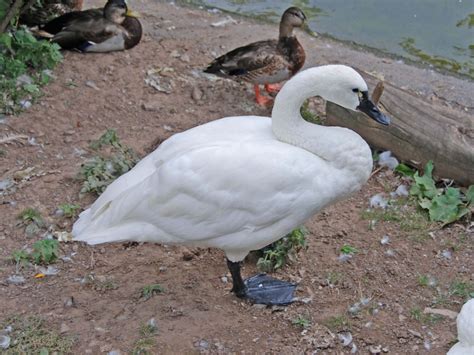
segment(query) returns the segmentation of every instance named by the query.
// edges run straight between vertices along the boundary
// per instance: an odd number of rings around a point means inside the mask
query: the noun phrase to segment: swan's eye
[[[355,93],[358,93],[359,91],[359,89],[357,88],[355,88],[351,90]]]

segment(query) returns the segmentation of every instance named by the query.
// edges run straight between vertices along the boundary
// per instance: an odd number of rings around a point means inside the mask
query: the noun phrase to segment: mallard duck
[[[134,241],[221,248],[225,253],[233,282],[232,291],[239,297],[246,298],[256,303],[279,304],[291,303],[295,285],[260,275],[243,281],[240,270],[240,263],[251,250],[257,250],[279,239],[303,223],[321,209],[357,191],[369,178],[372,168],[372,155],[369,146],[358,134],[346,128],[321,126],[307,122],[301,117],[300,107],[306,98],[320,96],[349,109],[362,111],[381,124],[389,124],[389,119],[369,100],[367,85],[360,75],[352,68],[340,65],[330,65],[308,69],[296,75],[286,83],[276,97],[271,117],[246,116],[228,117],[204,124],[175,135],[165,141],[153,152],[143,159],[130,171],[113,182],[91,207],[81,213],[72,230],[73,239],[91,244]]]
[[[255,42],[242,47],[237,48],[215,59],[204,71],[210,73],[229,78],[240,79],[253,84],[257,103],[264,106],[272,102],[272,99],[260,95],[259,84],[264,84],[267,92],[276,92],[280,89],[278,85],[272,85],[288,79],[297,73],[302,67],[305,61],[305,53],[302,46],[293,34],[294,27],[301,27],[306,19],[304,13],[298,7],[290,7],[283,13],[280,24],[278,40],[267,40]]]
[[[24,11],[21,12],[20,17],[20,23],[30,26],[36,26],[41,25],[49,21],[53,18],[64,14],[73,11],[78,11],[82,10],[83,0],[44,0],[40,1],[37,1]]]
[[[469,299],[463,306],[460,312],[457,317],[457,324],[458,338],[459,342],[454,345],[449,351],[447,355],[474,355],[474,299]]]
[[[138,44],[142,35],[142,27],[140,21],[136,18],[136,14],[128,9],[125,0],[109,0],[103,9],[91,9],[83,11],[77,11],[68,13],[54,19],[44,25],[40,26],[39,34],[50,38],[52,42],[58,43],[64,49],[75,49],[85,52],[108,52],[129,49]]]

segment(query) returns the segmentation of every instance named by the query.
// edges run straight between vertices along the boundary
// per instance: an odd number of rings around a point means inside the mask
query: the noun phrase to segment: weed
[[[427,287],[429,284],[430,280],[428,276],[426,275],[419,275],[418,280],[418,284],[423,287]]]
[[[349,319],[344,315],[340,315],[338,316],[334,316],[327,319],[322,323],[328,328],[334,332],[345,330],[351,328],[351,324]]]
[[[410,190],[410,194],[416,197],[419,206],[429,212],[429,217],[431,221],[436,221],[441,222],[445,225],[458,220],[469,213],[469,207],[472,203],[474,199],[474,185],[470,186],[465,196],[462,195],[460,189],[452,187],[442,188],[437,188],[432,177],[432,172],[434,168],[432,161],[429,161],[426,165],[424,171],[424,175],[421,177],[417,171],[413,176],[414,182]]]
[[[164,288],[161,285],[157,284],[151,284],[144,286],[141,290],[141,297],[145,299],[146,300],[150,299],[152,297],[157,294],[162,293],[164,292]]]
[[[13,330],[9,335],[12,341],[9,349],[3,350],[2,354],[8,355],[19,354],[51,354],[56,353],[65,354],[71,352],[74,341],[71,337],[65,336],[47,328],[44,320],[36,316],[15,316],[7,319],[1,325],[1,330],[10,325]]]
[[[33,208],[25,208],[18,216],[19,220],[20,219],[26,224],[33,222],[39,225],[43,225],[43,220],[39,211]]]
[[[264,255],[257,262],[257,266],[260,270],[268,272],[275,270],[281,267],[295,254],[306,245],[306,236],[307,232],[305,228],[301,226],[301,228],[296,229],[283,238],[262,249]]]
[[[51,77],[48,70],[51,69],[62,60],[62,56],[59,50],[59,45],[46,41],[39,41],[26,29],[22,29],[24,28],[1,34],[0,36],[0,113],[10,114],[18,112],[21,108],[26,107],[26,100],[34,101],[40,94],[40,87],[50,81]]]
[[[23,266],[27,265],[30,259],[30,256],[28,252],[24,250],[17,250],[12,253],[12,258],[18,266],[19,265]]]
[[[306,316],[298,315],[298,317],[292,320],[292,324],[301,328],[305,329],[310,327],[311,323],[311,322],[308,318],[304,317]]]
[[[336,285],[342,280],[343,276],[343,274],[339,272],[332,271],[327,274],[326,279],[329,285]]]
[[[317,114],[312,112],[309,108],[309,100],[306,100],[301,107],[300,111],[302,118],[311,123],[320,124],[322,123],[321,119]]]
[[[37,264],[51,264],[57,259],[58,255],[58,241],[53,239],[46,239],[35,242],[33,246],[33,251],[31,255],[32,260]]]
[[[110,154],[98,153],[99,155],[95,156],[83,163],[79,174],[81,179],[83,179],[83,185],[81,190],[81,194],[92,192],[100,195],[110,183],[123,174],[129,171],[138,161],[138,157],[132,149],[120,143],[118,136],[114,130],[109,129],[96,141],[91,142],[91,148],[97,151],[105,147],[110,148]]]
[[[139,330],[140,338],[135,343],[133,348],[131,352],[134,355],[139,355],[150,354],[154,353],[150,350],[156,345],[156,342],[154,336],[157,330],[154,320],[151,320],[147,323],[141,325]]]
[[[415,307],[410,310],[410,314],[411,318],[424,324],[433,324],[444,319],[444,317],[440,315],[434,314],[427,314],[423,313],[421,309],[417,307]]]
[[[354,254],[358,252],[358,250],[356,248],[346,244],[347,245],[343,245],[340,249],[340,252],[343,254],[349,255],[350,254]]]
[[[77,211],[81,208],[80,207],[79,205],[66,203],[67,204],[63,204],[59,205],[58,209],[61,211],[62,211],[63,215],[68,218],[72,218],[76,216],[77,215]]]
[[[456,280],[451,283],[451,284],[449,288],[449,295],[459,297],[465,300],[469,299],[470,298],[474,298],[474,283],[464,281]]]

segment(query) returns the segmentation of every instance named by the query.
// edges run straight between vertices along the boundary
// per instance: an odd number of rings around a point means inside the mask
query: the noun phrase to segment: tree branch
[[[0,23],[0,33],[4,32],[8,26],[12,18],[17,14],[21,7],[23,3],[23,0],[15,0],[14,2],[3,19]]]

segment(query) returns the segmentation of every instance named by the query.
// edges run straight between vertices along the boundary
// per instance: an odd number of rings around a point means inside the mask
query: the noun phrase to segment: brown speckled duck
[[[279,90],[279,85],[270,85],[279,83],[290,78],[300,70],[305,61],[305,54],[304,49],[293,34],[293,28],[302,26],[306,18],[302,10],[296,7],[290,7],[283,14],[281,19],[278,40],[267,40],[255,42],[242,47],[237,48],[215,59],[205,70],[205,72],[215,74],[219,76],[236,79],[240,79],[254,84],[256,98],[256,102],[261,105],[266,105],[272,102],[272,99],[260,95],[259,84],[264,84],[266,92],[275,92]]]
[[[39,35],[49,38],[53,42],[57,43],[64,49],[75,49],[84,52],[108,52],[129,49],[138,44],[141,39],[142,33],[142,27],[139,20],[136,18],[137,14],[129,10],[125,0],[108,0],[104,8],[92,9],[67,13],[52,20],[40,27]]]

